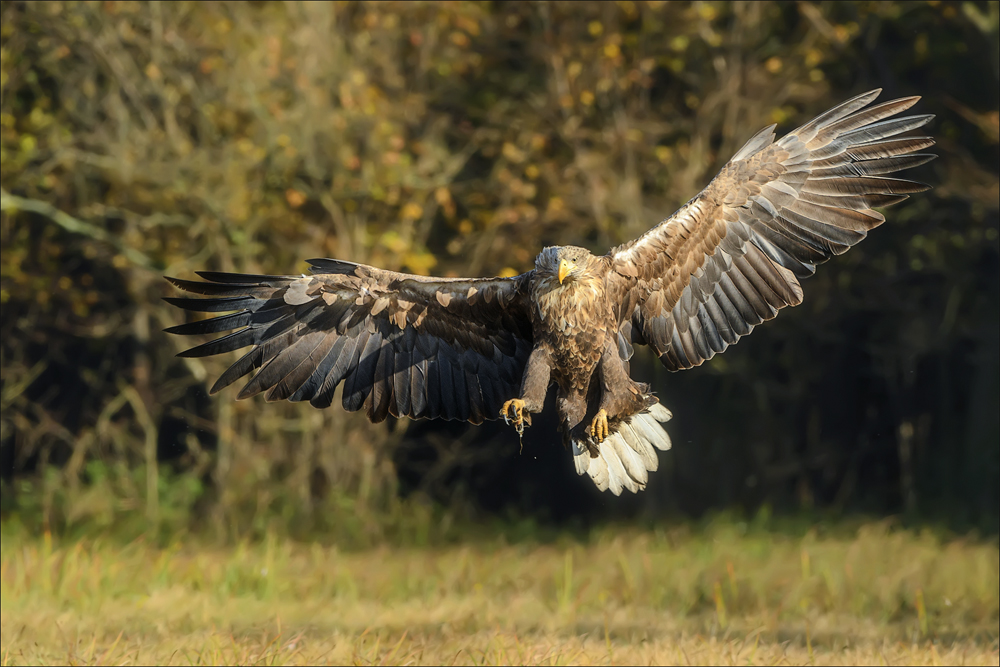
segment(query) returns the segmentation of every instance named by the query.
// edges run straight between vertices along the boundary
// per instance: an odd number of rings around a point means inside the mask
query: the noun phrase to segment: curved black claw
[[[524,428],[531,425],[530,413],[525,412],[525,403],[523,400],[514,398],[505,402],[500,412],[506,423],[513,423],[519,435],[523,433]]]

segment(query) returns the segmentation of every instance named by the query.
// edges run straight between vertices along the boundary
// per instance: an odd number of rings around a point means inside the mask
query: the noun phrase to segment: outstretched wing
[[[363,408],[373,422],[383,421],[387,415],[465,420],[475,423],[498,417],[502,403],[517,394],[532,341],[525,286],[530,273],[511,278],[479,279],[448,279],[414,276],[336,260],[309,260],[314,276],[272,276],[198,272],[207,282],[167,279],[177,287],[209,298],[167,298],[168,302],[187,310],[206,312],[235,312],[166,329],[170,333],[186,335],[233,332],[183,352],[179,356],[202,357],[252,347],[221,376],[211,390],[212,394],[260,368],[239,393],[240,400],[265,391],[267,400],[308,401],[317,408],[330,406],[337,384],[344,381],[343,407],[351,412]]]
[[[608,255],[619,290],[622,328],[632,341],[651,344],[668,370],[695,367],[725,349],[785,306],[800,304],[802,297],[799,279],[811,275],[817,265],[855,245],[885,218],[873,208],[891,205],[930,186],[885,175],[929,162],[935,155],[915,153],[934,144],[930,137],[896,137],[933,119],[927,115],[884,120],[914,105],[919,97],[904,98],[864,109],[882,91],[876,90],[844,102],[775,142],[773,125],[759,132],[731,159],[709,186],[672,216],[636,240],[614,249]]]

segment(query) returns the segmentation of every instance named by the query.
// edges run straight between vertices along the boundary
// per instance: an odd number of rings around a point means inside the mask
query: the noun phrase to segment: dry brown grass
[[[997,545],[937,539],[872,524],[844,537],[767,533],[720,521],[703,529],[644,532],[606,529],[584,543],[568,539],[551,544],[476,543],[433,548],[380,548],[357,552],[271,539],[229,548],[177,542],[166,548],[96,539],[57,544],[6,527],[1,547],[2,664],[46,663],[105,664],[157,663],[550,664],[787,664],[996,664],[1000,578]]]

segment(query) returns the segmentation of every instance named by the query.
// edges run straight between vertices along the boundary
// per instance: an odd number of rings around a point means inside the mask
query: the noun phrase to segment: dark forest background
[[[497,515],[579,526],[595,520],[689,516],[720,510],[889,514],[996,532],[1000,511],[1000,265],[998,261],[1000,4],[978,2],[623,3],[239,3],[3,2],[0,22],[0,304],[0,460],[3,512],[57,528],[120,522],[200,522],[240,532],[277,519],[296,531],[346,525],[365,535],[433,506],[470,519]],[[235,389],[209,399],[206,389],[232,359],[177,359],[186,342],[160,332],[185,317],[160,299],[173,293],[162,275],[190,278],[197,269],[280,274],[305,271],[304,258],[328,255],[418,273],[473,276],[520,273],[544,244],[578,243],[598,252],[636,236],[696,194],[753,132],[775,121],[781,134],[850,96],[880,86],[884,99],[923,94],[913,113],[933,113],[939,159],[909,175],[935,187],[887,211],[885,226],[804,283],[805,300],[701,368],[672,375],[640,353],[632,371],[650,382],[676,417],[667,426],[675,444],[643,494],[615,498],[575,475],[570,455],[560,447],[551,413],[536,420],[521,444],[510,427],[432,422],[371,425],[360,415],[288,403],[234,402]]]

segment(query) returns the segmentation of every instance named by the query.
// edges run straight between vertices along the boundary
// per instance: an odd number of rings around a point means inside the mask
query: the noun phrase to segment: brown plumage
[[[588,473],[600,489],[640,491],[658,465],[655,449],[668,450],[671,441],[659,424],[671,418],[645,385],[630,380],[628,363],[634,344],[649,344],[669,370],[691,369],[720,352],[784,307],[802,302],[800,279],[813,273],[815,266],[855,244],[885,219],[873,208],[891,205],[929,186],[885,175],[923,164],[935,156],[916,152],[934,145],[930,137],[897,137],[930,121],[930,115],[885,120],[916,104],[916,96],[865,108],[881,91],[875,90],[845,102],[775,142],[772,125],[753,136],[701,193],[646,234],[599,257],[578,247],[549,247],[540,252],[533,270],[513,278],[457,279],[419,277],[331,259],[309,260],[312,276],[268,276],[199,272],[207,282],[168,279],[182,289],[209,297],[167,299],[184,310],[232,313],[167,329],[176,334],[232,333],[181,353],[196,358],[251,347],[214,385],[212,394],[259,368],[237,397],[242,399],[264,391],[266,400],[310,401],[316,407],[329,407],[336,387],[343,381],[343,407],[382,422],[387,415],[465,420],[476,424],[503,416],[522,429],[542,407],[549,385],[556,384],[563,440],[573,452],[578,473]]]

